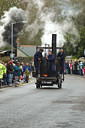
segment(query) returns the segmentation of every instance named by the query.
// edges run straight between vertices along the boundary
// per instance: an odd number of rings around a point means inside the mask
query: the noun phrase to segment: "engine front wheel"
[[[58,79],[58,88],[61,89],[62,87],[62,78],[60,76]]]
[[[40,88],[40,84],[36,84],[36,88],[39,89]]]

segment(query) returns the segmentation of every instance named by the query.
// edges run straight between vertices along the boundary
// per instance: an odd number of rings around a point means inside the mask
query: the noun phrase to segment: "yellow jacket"
[[[27,70],[24,72],[26,76],[29,76],[30,75],[30,71],[28,70]]]
[[[3,74],[6,74],[6,67],[2,64],[0,62],[0,79],[3,79]]]

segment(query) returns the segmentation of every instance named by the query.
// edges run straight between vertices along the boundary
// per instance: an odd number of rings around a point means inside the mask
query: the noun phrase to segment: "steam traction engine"
[[[52,47],[45,47],[47,46],[43,47],[36,47],[36,50],[40,49],[38,48],[43,48],[45,52],[45,57],[42,57],[44,58],[40,61],[39,62],[39,73],[37,78],[36,79],[36,87],[37,89],[42,87],[43,86],[53,86],[54,84],[58,85],[59,90],[61,87],[62,89],[62,83],[64,80],[64,72],[61,76],[60,72],[61,68],[59,62],[59,60],[57,58],[57,53],[56,55],[57,52],[55,51],[62,49],[62,47],[56,47],[56,39],[57,35],[56,34],[52,34]],[[54,72],[50,71],[49,70],[49,62],[46,58],[46,50],[52,50],[52,52],[55,56],[56,57],[55,60],[55,69],[58,75],[57,74],[57,78]],[[35,72],[33,72],[33,77],[35,77]]]

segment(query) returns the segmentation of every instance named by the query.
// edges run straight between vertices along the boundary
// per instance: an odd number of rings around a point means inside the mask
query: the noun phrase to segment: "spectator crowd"
[[[85,76],[85,61],[78,60],[72,61],[73,60],[69,61],[65,61],[64,68],[65,75],[66,74],[73,74],[78,75]]]
[[[29,76],[31,76],[31,72],[34,71],[34,60],[32,59],[30,63],[31,64],[27,63],[25,64],[24,62],[18,63],[20,62],[13,63],[13,61],[9,61],[8,63],[0,62],[0,87],[4,85],[12,86],[13,85],[17,86],[22,83],[26,83],[24,82],[28,83],[29,81]],[[71,61],[65,61],[64,66],[64,73],[67,74],[71,74],[85,76],[85,61],[82,61],[78,60],[74,61],[70,60]]]
[[[13,61],[9,61],[8,63],[5,63],[1,61],[0,64],[0,87],[4,85],[8,85],[9,87],[13,85],[18,86],[18,85],[26,82],[27,84],[29,81],[29,76],[31,76],[31,71],[34,71],[34,62],[33,58],[32,60],[29,65],[29,63],[24,64],[26,63],[22,62],[21,63],[17,61],[15,64]]]

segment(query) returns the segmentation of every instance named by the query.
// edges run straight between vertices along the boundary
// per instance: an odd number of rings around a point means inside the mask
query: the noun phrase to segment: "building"
[[[36,51],[36,45],[20,45],[17,49],[17,57],[29,57],[27,56],[33,57]]]
[[[0,51],[0,58],[5,57],[10,57],[11,51],[12,50],[3,50],[5,51],[1,50]],[[13,53],[14,53],[14,52],[13,51]]]

